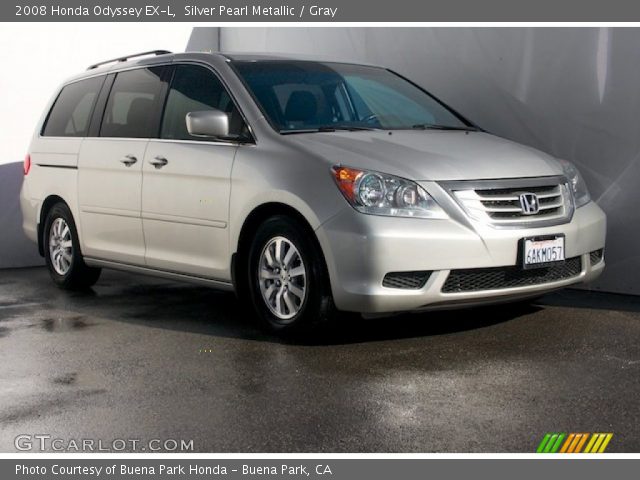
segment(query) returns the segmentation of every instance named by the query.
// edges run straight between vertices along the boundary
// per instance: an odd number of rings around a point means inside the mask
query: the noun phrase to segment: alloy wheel
[[[56,273],[62,276],[66,275],[69,271],[71,267],[73,258],[73,249],[71,231],[69,226],[63,218],[56,218],[51,225],[49,236],[49,254],[52,265]]]
[[[301,309],[307,294],[307,282],[305,266],[299,251],[293,243],[284,237],[278,236],[268,241],[262,251],[258,265],[258,280],[263,300],[271,312],[280,320],[288,320],[293,318]]]

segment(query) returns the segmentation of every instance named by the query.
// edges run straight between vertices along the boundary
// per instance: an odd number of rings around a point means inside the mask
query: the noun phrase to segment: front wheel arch
[[[247,296],[249,292],[249,287],[244,274],[248,267],[249,253],[253,238],[261,224],[269,218],[275,216],[282,215],[290,218],[296,221],[314,243],[321,257],[321,260],[327,282],[330,282],[326,259],[321,245],[312,227],[305,217],[296,209],[286,204],[275,202],[266,203],[254,208],[246,218],[241,228],[236,251],[233,255],[231,261],[231,271],[234,288],[238,297],[242,298]],[[330,284],[325,287],[331,289]]]
[[[273,332],[291,334],[311,332],[335,319],[337,312],[334,305],[324,256],[315,235],[310,235],[305,226],[291,216],[280,214],[267,217],[260,225],[251,239],[244,276],[248,284],[247,298],[262,326]],[[273,303],[272,298],[275,293],[283,297]],[[275,248],[265,255],[270,246]],[[239,279],[244,274],[239,271]]]

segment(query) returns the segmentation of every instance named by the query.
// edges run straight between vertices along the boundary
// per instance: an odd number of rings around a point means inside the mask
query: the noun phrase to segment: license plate
[[[523,268],[525,269],[545,267],[565,260],[565,252],[564,248],[565,240],[564,236],[557,236],[553,237],[543,237],[525,238],[523,242]]]

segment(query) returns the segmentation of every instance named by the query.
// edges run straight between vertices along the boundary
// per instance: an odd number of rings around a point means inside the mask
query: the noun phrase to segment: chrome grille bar
[[[511,228],[554,225],[569,222],[574,212],[573,198],[566,178],[561,176],[517,179],[441,182],[443,186],[470,217],[497,228],[503,227]],[[521,203],[521,194],[533,194],[536,202],[536,208],[534,212],[525,212]]]

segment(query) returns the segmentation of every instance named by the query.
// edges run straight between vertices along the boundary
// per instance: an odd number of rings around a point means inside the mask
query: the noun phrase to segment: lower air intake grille
[[[460,270],[452,270],[449,275],[442,289],[443,293],[451,293],[490,290],[538,285],[570,278],[579,275],[582,269],[581,257],[573,257],[562,263],[548,267],[525,270],[517,266]]]
[[[400,289],[420,289],[425,285],[431,273],[430,271],[416,271],[412,272],[394,272],[386,274],[382,283],[384,287]]]
[[[599,249],[599,250],[592,251],[590,254],[590,262],[592,266],[597,264],[601,262],[603,258],[603,249]]]

